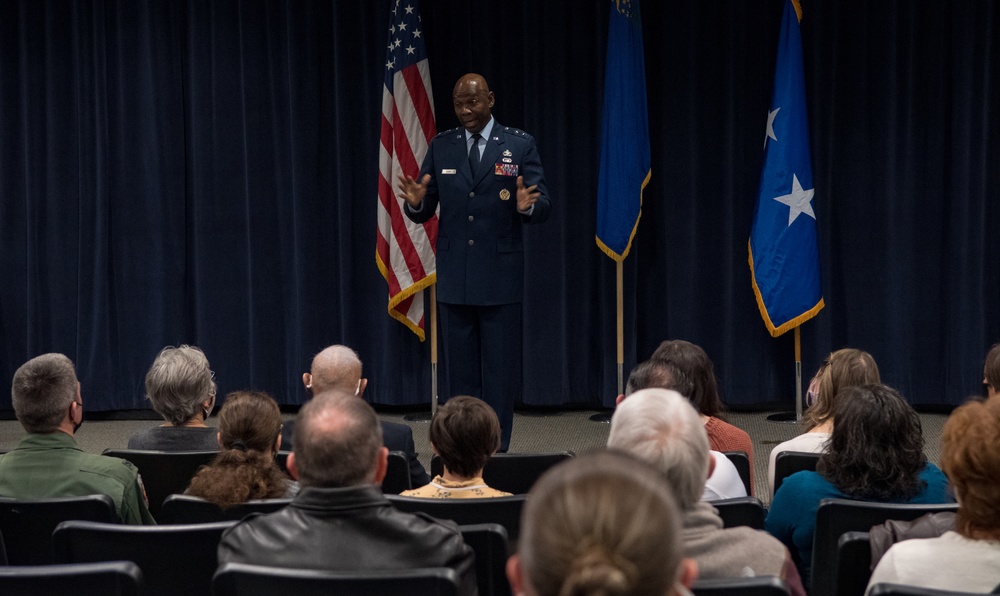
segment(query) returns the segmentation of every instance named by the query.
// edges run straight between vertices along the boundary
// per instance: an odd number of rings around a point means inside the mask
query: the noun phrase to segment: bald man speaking
[[[533,138],[523,131],[499,124],[490,113],[496,99],[483,76],[472,73],[460,77],[453,90],[454,109],[461,127],[438,134],[431,142],[418,179],[401,175],[398,180],[398,195],[405,200],[405,214],[417,224],[428,221],[440,205],[437,245],[437,294],[440,307],[448,395],[470,395],[482,398],[496,410],[502,427],[501,451],[508,451],[511,434],[514,403],[520,399],[522,382],[522,300],[524,281],[522,225],[546,220],[551,209],[541,163]]]

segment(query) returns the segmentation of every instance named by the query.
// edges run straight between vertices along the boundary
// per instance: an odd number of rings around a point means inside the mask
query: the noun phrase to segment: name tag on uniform
[[[519,169],[519,165],[515,164],[505,163],[495,163],[495,175],[506,176],[517,176]]]
[[[457,173],[457,169],[442,169],[441,172],[442,175],[453,175]]]

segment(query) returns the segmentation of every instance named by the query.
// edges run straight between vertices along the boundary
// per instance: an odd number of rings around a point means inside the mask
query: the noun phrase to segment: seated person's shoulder
[[[94,454],[86,453],[81,454],[79,466],[81,472],[92,474],[114,479],[124,484],[135,482],[138,475],[138,469],[130,462],[120,458]]]

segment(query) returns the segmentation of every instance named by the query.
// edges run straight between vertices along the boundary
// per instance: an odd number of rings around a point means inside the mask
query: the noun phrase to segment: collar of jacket
[[[357,486],[338,488],[326,488],[302,486],[301,490],[290,506],[308,510],[339,511],[355,511],[362,508],[391,507],[390,503],[384,496],[378,486],[365,484]]]

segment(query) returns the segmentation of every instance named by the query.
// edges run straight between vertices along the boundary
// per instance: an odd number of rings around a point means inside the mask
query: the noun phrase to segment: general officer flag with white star
[[[820,278],[816,216],[813,205],[814,189],[808,133],[802,46],[798,16],[791,0],[786,0],[779,41],[774,89],[764,140],[765,157],[749,244],[749,262],[754,290],[763,319],[771,335],[776,337],[812,318],[824,307]]]

